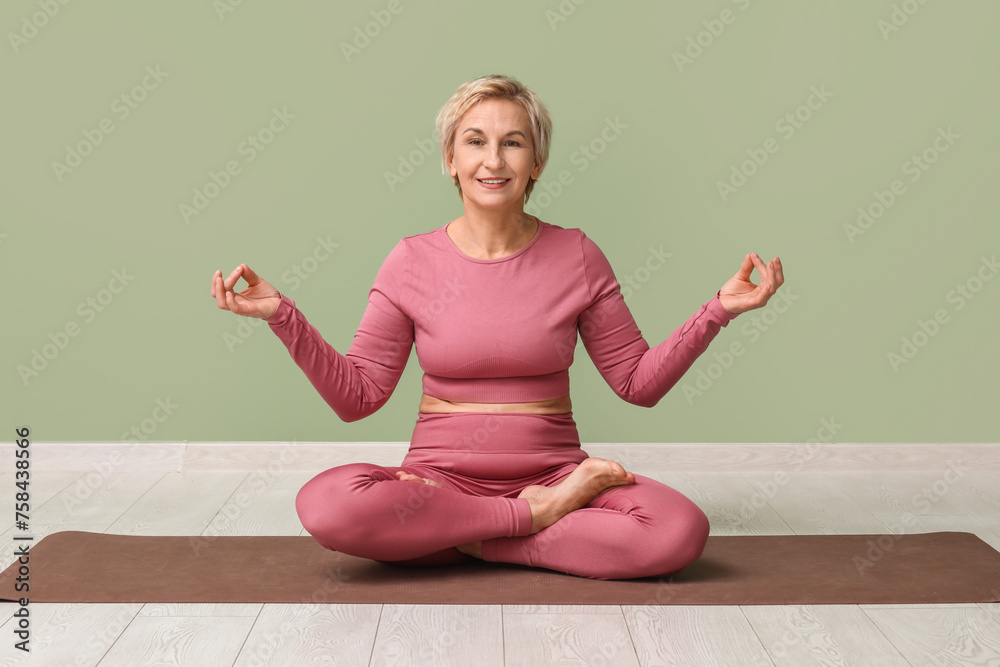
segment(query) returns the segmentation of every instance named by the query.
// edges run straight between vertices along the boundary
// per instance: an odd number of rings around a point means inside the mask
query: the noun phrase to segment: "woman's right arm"
[[[344,422],[357,421],[375,412],[386,403],[397,385],[409,356],[413,340],[413,321],[400,309],[399,300],[405,277],[405,248],[401,240],[384,261],[370,290],[368,304],[352,343],[346,354],[341,354],[322,338],[290,298],[274,290],[279,300],[276,309],[265,319],[271,329],[285,345],[293,359],[323,398]]]

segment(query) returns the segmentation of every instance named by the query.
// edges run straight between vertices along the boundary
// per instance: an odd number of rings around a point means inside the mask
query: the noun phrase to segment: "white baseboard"
[[[700,472],[801,471],[880,472],[939,471],[954,465],[968,471],[1000,472],[1000,443],[943,444],[829,443],[821,444],[785,443],[584,443],[583,447],[590,455],[620,461],[627,469],[649,472],[696,471]],[[398,465],[408,449],[407,442],[219,442],[65,443],[31,442],[30,447],[31,471],[145,470],[180,471],[226,470],[233,471],[319,471],[345,463],[364,462],[390,466]],[[14,471],[14,444],[0,444],[0,473]]]

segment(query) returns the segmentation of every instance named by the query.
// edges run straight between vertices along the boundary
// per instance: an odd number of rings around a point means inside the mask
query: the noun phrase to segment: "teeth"
[[[506,182],[506,181],[510,179],[479,179],[481,182],[489,184],[494,184]]]

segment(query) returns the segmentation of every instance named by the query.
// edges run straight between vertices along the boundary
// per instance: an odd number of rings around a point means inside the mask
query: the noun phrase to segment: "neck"
[[[532,216],[525,214],[521,208],[514,210],[484,210],[466,205],[465,213],[452,224],[451,228],[458,227],[455,231],[489,258],[500,257],[514,252],[526,244],[537,230],[535,220]]]

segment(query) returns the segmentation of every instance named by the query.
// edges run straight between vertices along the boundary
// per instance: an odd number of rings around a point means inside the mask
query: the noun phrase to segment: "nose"
[[[494,145],[488,149],[487,154],[484,160],[484,165],[491,168],[496,168],[503,165],[503,159],[501,155],[499,146]]]

